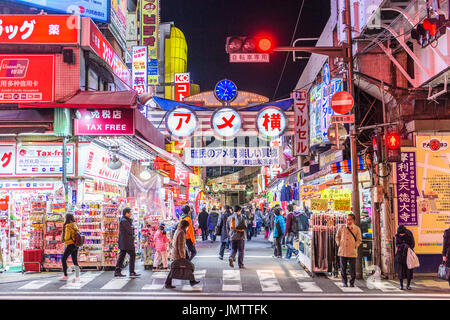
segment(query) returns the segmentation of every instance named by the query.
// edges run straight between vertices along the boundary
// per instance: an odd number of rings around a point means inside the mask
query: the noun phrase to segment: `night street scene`
[[[249,314],[264,319],[277,318],[270,301],[288,300],[289,305],[314,300],[338,300],[343,303],[355,300],[450,300],[450,0],[58,0],[0,0],[0,302],[59,300],[126,301],[139,300],[176,303],[160,305],[169,319],[244,318]]]

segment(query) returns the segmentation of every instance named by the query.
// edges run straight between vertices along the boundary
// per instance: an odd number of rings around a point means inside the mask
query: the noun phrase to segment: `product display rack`
[[[29,236],[28,240],[28,244],[26,246],[27,249],[44,249],[44,218],[46,211],[47,205],[47,201],[31,201],[31,210],[28,216],[28,223],[29,221],[28,230],[27,229]]]
[[[120,214],[119,205],[110,203],[104,203],[102,209],[102,213],[103,217],[102,222],[103,244],[102,267],[115,267],[119,252],[118,245],[119,222]]]
[[[58,213],[51,213],[45,215],[44,242],[44,267],[47,271],[50,269],[61,269],[62,267],[61,261],[64,250],[64,243],[62,240],[62,233],[63,229],[64,219],[63,215]]]
[[[80,267],[96,267],[98,270],[102,264],[102,212],[100,204],[94,203],[89,203],[87,204],[82,204],[77,207],[74,214],[77,225],[79,229],[79,232],[85,236],[85,241],[82,247],[79,248],[78,263]]]

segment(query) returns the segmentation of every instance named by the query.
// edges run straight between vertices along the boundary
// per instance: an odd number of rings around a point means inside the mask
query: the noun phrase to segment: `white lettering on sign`
[[[295,138],[294,145],[295,143],[294,151],[294,155],[309,155],[309,134],[308,136],[309,128],[309,120],[307,102],[307,91],[303,90],[293,91],[294,100],[295,126]]]

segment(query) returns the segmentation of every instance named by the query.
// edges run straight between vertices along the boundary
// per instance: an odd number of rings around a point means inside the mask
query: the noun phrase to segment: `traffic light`
[[[243,36],[231,36],[227,37],[226,44],[226,51],[230,56],[230,62],[269,62],[269,55],[273,50],[273,40],[268,36],[259,36],[255,37]]]
[[[446,32],[446,26],[448,22],[444,14],[440,14],[435,18],[425,18],[422,23],[418,24],[417,27],[411,30],[411,37],[416,40],[419,45],[423,48],[427,46],[435,41]]]
[[[372,144],[374,157],[374,162],[377,163],[381,163],[382,161],[382,135],[381,133],[377,131],[372,138]]]
[[[390,133],[386,135],[385,140],[386,154],[386,158],[388,162],[400,162],[401,160],[401,138],[399,133],[395,132],[390,132]]]

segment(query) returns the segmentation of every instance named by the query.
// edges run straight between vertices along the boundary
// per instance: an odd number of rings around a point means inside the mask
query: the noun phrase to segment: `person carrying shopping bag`
[[[158,269],[159,264],[162,262],[163,266],[163,270],[168,270],[168,243],[170,243],[170,241],[166,234],[165,228],[165,224],[163,223],[162,222],[158,230],[155,234],[153,239],[155,246],[155,250],[156,250],[154,259],[153,268],[154,270]]]
[[[72,280],[75,282],[79,281],[79,277],[80,269],[78,265],[77,254],[78,256],[78,248],[75,243],[75,237],[76,231],[77,233],[79,229],[76,223],[73,214],[67,213],[63,227],[62,237],[62,241],[64,241],[65,246],[65,250],[62,257],[63,276],[58,279],[62,281],[68,280],[67,269],[68,269],[67,262],[68,257],[70,256],[72,257],[72,261],[75,267],[76,273],[76,277]]]
[[[413,269],[408,268],[407,260],[408,256],[408,249],[414,250],[415,245],[415,241],[412,232],[402,225],[400,225],[395,236],[395,244],[397,249],[394,260],[396,269],[400,283],[400,289],[404,291],[403,285],[403,281],[406,277],[407,281],[407,285],[406,289],[411,290],[410,284],[413,277]]]

